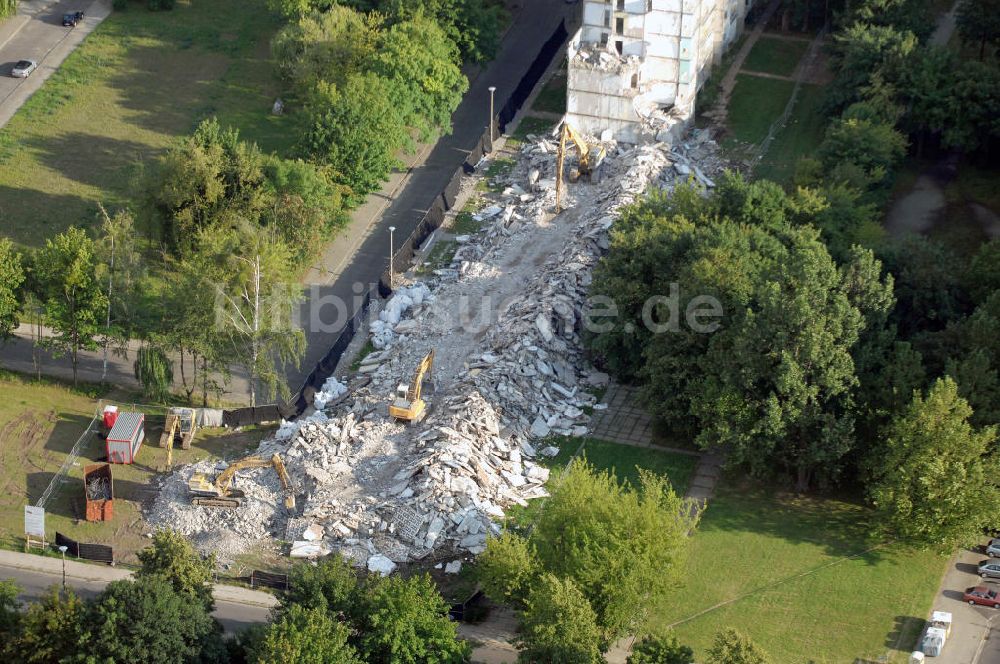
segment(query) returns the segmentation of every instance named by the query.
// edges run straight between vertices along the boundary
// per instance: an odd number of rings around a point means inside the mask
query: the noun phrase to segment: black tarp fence
[[[107,545],[82,543],[79,543],[57,532],[55,541],[56,547],[67,546],[66,553],[77,558],[102,562],[109,564],[113,564],[114,560],[112,547]]]
[[[270,573],[256,570],[252,570],[249,578],[250,588],[265,587],[281,590],[288,590],[288,575],[282,574]]]
[[[565,41],[568,35],[564,20],[556,29],[542,47],[538,55],[505,104],[501,109],[498,120],[500,131],[505,132],[507,126],[515,117],[547,69]]]
[[[224,412],[224,421],[227,426],[240,426],[273,420],[278,418],[260,419],[275,414],[286,419],[299,415],[312,405],[315,393],[334,372],[341,357],[364,322],[373,297],[388,297],[393,292],[388,265],[376,287],[366,294],[362,306],[344,328],[326,355],[316,366],[307,378],[294,400],[287,404],[247,408]],[[443,223],[446,213],[454,207],[463,177],[474,172],[482,158],[492,152],[493,142],[491,127],[487,127],[461,166],[455,173],[443,191],[437,196],[412,233],[400,243],[390,259],[392,273],[398,274],[408,270],[421,246]],[[492,119],[494,133],[502,133],[526,101],[568,36],[564,20],[555,29],[497,116]]]

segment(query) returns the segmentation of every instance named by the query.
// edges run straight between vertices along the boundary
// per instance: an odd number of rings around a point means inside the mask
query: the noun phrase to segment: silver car
[[[982,578],[1000,578],[1000,562],[989,559],[980,561],[977,572]]]
[[[21,60],[16,62],[11,72],[11,77],[22,78],[27,78],[37,67],[37,62],[30,60]]]
[[[1000,538],[992,538],[985,547],[985,552],[990,558],[996,557],[1000,557]]]

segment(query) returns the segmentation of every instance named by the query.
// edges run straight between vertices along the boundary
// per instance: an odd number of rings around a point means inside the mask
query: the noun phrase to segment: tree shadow
[[[791,542],[808,543],[822,548],[825,554],[834,557],[854,557],[869,564],[875,564],[884,558],[884,553],[877,547],[880,541],[873,536],[867,508],[849,497],[803,496],[745,482],[743,486],[734,487],[730,478],[722,480],[716,499],[711,501],[699,527],[702,532],[714,530],[770,536]]]
[[[98,210],[96,204],[79,196],[60,194],[53,194],[27,187],[0,186],[0,225],[4,230],[4,235],[21,244],[31,247],[41,247],[46,239],[64,231],[71,226],[92,226]]]
[[[891,650],[895,649],[901,652],[911,652],[916,645],[926,623],[925,619],[912,616],[895,616],[893,627],[886,637],[885,642],[885,647]]]
[[[97,188],[104,189],[116,182],[127,182],[135,165],[158,149],[146,143],[110,137],[69,128],[55,135],[36,135],[28,141],[29,145],[45,166],[64,175],[68,179]]]

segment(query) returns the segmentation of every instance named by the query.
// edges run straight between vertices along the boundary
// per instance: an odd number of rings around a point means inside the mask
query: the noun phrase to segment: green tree
[[[407,141],[403,123],[398,110],[393,102],[389,86],[384,79],[374,74],[355,74],[350,76],[342,87],[319,86],[312,94],[307,108],[306,131],[300,148],[314,159],[329,166],[334,182],[348,188],[348,203],[356,206],[369,194],[377,190],[399,164],[396,153]]]
[[[272,40],[271,50],[280,74],[292,83],[295,91],[301,97],[306,98],[322,85],[342,86],[351,74],[364,71],[375,58],[382,17],[358,12],[349,7],[333,4],[328,11],[306,15],[282,28]]]
[[[891,423],[882,448],[877,450],[877,469],[868,493],[887,532],[903,541],[949,548],[977,541],[983,527],[992,523],[1000,505],[1000,491],[994,482],[999,468],[994,447],[996,436],[996,427],[973,428],[969,422],[972,412],[967,402],[959,396],[957,384],[949,376],[935,381],[925,397],[916,392],[909,407]]]
[[[951,102],[949,109],[953,119],[944,131],[943,145],[968,151],[983,150],[1000,136],[1000,69],[995,64],[975,61],[964,61],[956,71]]]
[[[956,73],[960,68],[952,51],[942,47],[928,47],[914,52],[909,66],[905,70],[899,87],[908,107],[904,125],[908,133],[917,135],[917,154],[922,156],[924,143],[927,137],[941,136],[947,128],[953,124],[955,117],[952,100],[955,93]]]
[[[496,602],[521,607],[526,599],[531,586],[540,574],[539,562],[529,541],[508,531],[499,536],[487,540],[486,551],[477,558],[476,572],[477,577],[485,593]]]
[[[685,565],[689,533],[696,527],[700,514],[695,504],[676,495],[667,479],[639,469],[639,487],[622,484],[610,473],[596,471],[584,461],[577,461],[553,484],[551,495],[530,537],[542,569],[562,579],[571,579],[589,601],[594,611],[605,642],[609,643],[635,629],[641,617],[641,610],[674,587]]]
[[[165,401],[170,394],[173,383],[173,362],[162,347],[146,343],[136,352],[136,358],[133,365],[134,375],[141,385],[144,396],[155,401]]]
[[[409,20],[421,15],[433,17],[449,37],[458,47],[464,60],[474,62],[485,62],[495,57],[507,15],[503,3],[497,0],[346,0],[346,3],[365,11],[375,10],[381,14],[386,15],[392,23]]]
[[[907,139],[890,124],[846,115],[831,122],[819,150],[819,157],[825,168],[834,173],[841,172],[846,167],[863,174],[865,184],[880,187],[888,185],[893,169],[905,155]]]
[[[1000,239],[996,238],[980,245],[967,270],[963,286],[968,292],[973,303],[977,305],[982,303],[996,291],[1000,289]]]
[[[518,661],[524,664],[597,664],[604,661],[600,649],[602,634],[596,622],[596,616],[586,597],[571,579],[560,579],[550,573],[542,575],[528,596],[525,609],[521,617],[521,631],[517,645],[519,650]]]
[[[71,590],[61,592],[56,588],[51,588],[37,601],[29,604],[23,616],[19,636],[9,644],[11,652],[17,654],[17,661],[27,664],[52,664],[57,662],[72,661],[85,649],[86,604]]]
[[[368,578],[353,609],[352,621],[356,630],[355,646],[366,661],[375,664],[457,664],[465,661],[470,651],[468,644],[457,638],[456,625],[447,617],[448,607],[428,574],[404,579],[398,576]]]
[[[24,296],[22,289],[25,279],[25,274],[21,255],[16,251],[12,242],[6,238],[0,238],[0,342],[11,338],[14,332],[20,323],[21,302]]]
[[[964,267],[956,254],[940,242],[914,234],[908,234],[891,242],[879,253],[887,269],[893,275],[897,302],[892,317],[902,339],[910,339],[919,332],[941,330],[949,323],[959,320],[968,309],[962,282]]]
[[[20,617],[18,596],[20,592],[20,588],[13,579],[0,579],[0,637],[9,638],[17,633],[20,623]]]
[[[897,81],[908,65],[909,57],[917,48],[918,38],[911,32],[884,25],[875,25],[863,22],[856,22],[835,35],[830,68],[836,73],[833,82],[828,86],[826,105],[831,114],[839,113],[852,104],[863,99],[863,91],[871,85],[875,77],[880,77],[883,82],[892,85]]]
[[[354,569],[339,555],[330,555],[315,565],[300,564],[293,567],[289,574],[288,589],[282,598],[282,606],[287,609],[293,606],[298,606],[308,609],[322,609],[333,614],[352,613],[358,581],[358,576]]]
[[[957,28],[963,40],[969,43],[979,43],[979,59],[984,60],[987,45],[995,47],[1000,45],[1000,0],[962,0],[958,5],[955,19]]]
[[[256,144],[240,141],[238,130],[222,127],[214,117],[201,122],[192,135],[184,139],[163,157],[150,185],[150,196],[163,221],[165,240],[182,254],[195,248],[199,230],[220,224],[232,226],[240,219],[256,220],[268,205],[263,170],[264,160]]]
[[[262,384],[269,395],[287,398],[290,392],[284,376],[284,367],[291,364],[297,365],[305,350],[305,337],[303,331],[295,325],[293,316],[302,296],[293,268],[291,252],[275,235],[274,231],[245,223],[241,229],[204,232],[199,235],[202,250],[221,280],[215,284],[216,304],[215,334],[226,338],[232,361],[247,371],[250,406],[257,405],[258,384]]]
[[[203,558],[182,534],[174,530],[162,529],[154,532],[152,545],[136,553],[141,563],[136,578],[159,577],[168,581],[176,593],[183,597],[200,601],[209,613],[214,607],[214,601],[212,597],[212,582],[215,563],[214,554]]]
[[[435,131],[450,132],[452,112],[456,109],[468,87],[468,82],[460,68],[458,49],[433,20],[417,14],[413,19],[396,24],[382,34],[373,66],[374,71],[385,79],[403,123],[418,130],[422,140],[428,140]]]
[[[101,233],[95,247],[97,262],[96,276],[107,297],[107,305],[99,342],[103,352],[102,374],[101,381],[106,380],[108,351],[115,350],[125,356],[130,340],[156,327],[141,319],[144,312],[141,282],[145,269],[137,243],[137,235],[133,216],[126,210],[120,210],[113,215],[109,214],[103,205],[99,204],[98,218],[101,224]]]
[[[158,575],[138,577],[133,581],[114,581],[93,601],[86,618],[88,662],[145,662],[151,664],[178,664],[191,661],[211,661],[213,651],[221,657],[224,650],[221,640],[221,628],[208,612],[204,604],[176,593],[168,580]]]
[[[675,635],[667,633],[665,634],[647,635],[635,644],[626,664],[690,664],[695,661],[692,649],[681,644]]]
[[[708,652],[707,664],[770,664],[771,660],[769,656],[747,636],[733,628],[727,628],[716,635],[713,645]]]
[[[316,255],[326,240],[346,225],[349,219],[343,208],[342,189],[332,183],[324,170],[300,159],[288,160],[270,156],[265,162],[264,170],[271,202],[264,216],[266,226],[273,227],[292,252],[295,265],[300,266]]]
[[[266,635],[248,660],[256,664],[361,664],[363,660],[359,659],[355,650],[348,643],[350,631],[345,625],[335,621],[326,610],[315,608],[311,609],[292,605],[267,627]]]
[[[45,303],[45,320],[55,333],[40,342],[57,356],[69,354],[72,365],[74,386],[77,384],[79,350],[94,350],[98,348],[97,338],[108,301],[96,278],[95,269],[94,243],[81,228],[70,227],[67,231],[47,240],[45,246],[36,254],[35,265],[40,292]]]

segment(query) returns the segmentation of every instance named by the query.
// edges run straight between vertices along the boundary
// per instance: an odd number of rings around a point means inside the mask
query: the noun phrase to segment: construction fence
[[[67,546],[66,554],[77,558],[113,564],[114,560],[113,547],[106,545],[96,544],[80,543],[58,532],[56,534],[55,543],[56,547]]]

